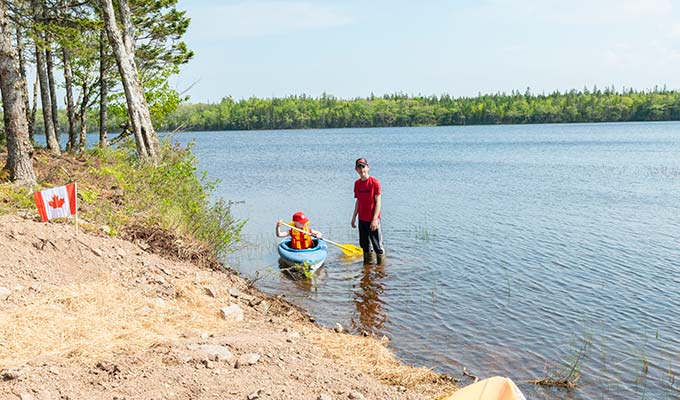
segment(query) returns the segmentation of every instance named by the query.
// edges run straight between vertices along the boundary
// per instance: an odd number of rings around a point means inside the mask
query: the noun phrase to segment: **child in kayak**
[[[321,232],[314,230],[309,227],[309,220],[303,212],[296,212],[292,217],[293,223],[295,227],[308,233],[303,233],[293,229],[289,229],[288,231],[282,231],[280,227],[286,225],[283,220],[277,221],[276,228],[276,237],[282,237],[291,236],[290,247],[294,249],[307,249],[313,247],[312,237],[321,238]]]

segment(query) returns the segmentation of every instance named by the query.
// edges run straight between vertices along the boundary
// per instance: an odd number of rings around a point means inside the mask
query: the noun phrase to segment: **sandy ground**
[[[397,362],[384,344],[373,338],[357,337],[318,326],[304,313],[282,299],[268,297],[250,286],[247,281],[234,274],[199,268],[190,263],[165,259],[146,250],[148,246],[102,235],[76,233],[73,225],[62,223],[41,223],[19,216],[0,216],[0,399],[374,399],[421,399],[440,398],[454,390],[453,384],[444,377],[424,369],[408,367]]]

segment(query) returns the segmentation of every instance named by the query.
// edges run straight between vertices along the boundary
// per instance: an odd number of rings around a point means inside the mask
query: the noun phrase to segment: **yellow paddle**
[[[352,256],[359,256],[363,255],[363,250],[358,246],[350,244],[339,244],[328,239],[324,238],[319,238],[338,247],[342,250],[345,255]],[[284,225],[290,228],[305,234],[309,234],[309,232],[306,232],[294,226],[284,223],[280,225]]]

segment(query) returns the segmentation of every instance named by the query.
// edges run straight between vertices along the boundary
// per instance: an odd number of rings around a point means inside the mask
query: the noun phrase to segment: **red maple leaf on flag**
[[[63,205],[65,201],[65,199],[58,197],[60,196],[54,195],[52,199],[49,203],[47,204],[53,208],[61,208]]]

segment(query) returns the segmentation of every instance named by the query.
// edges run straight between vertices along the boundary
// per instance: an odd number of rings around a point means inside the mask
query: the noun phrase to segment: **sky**
[[[184,40],[196,55],[172,81],[178,91],[187,91],[191,103],[216,102],[230,95],[236,100],[252,97],[267,98],[303,94],[317,97],[325,93],[341,98],[351,98],[400,92],[411,95],[434,95],[449,94],[456,97],[530,89],[535,93],[599,87],[629,88],[645,90],[666,85],[668,89],[680,89],[680,0],[452,0],[392,1],[352,0],[315,1],[281,0],[237,0],[231,1],[179,0],[178,8],[186,11],[192,22]]]

